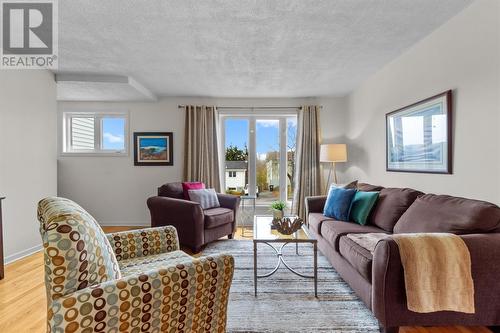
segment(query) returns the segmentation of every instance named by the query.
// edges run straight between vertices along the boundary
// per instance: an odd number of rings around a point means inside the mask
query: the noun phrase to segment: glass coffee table
[[[278,271],[282,264],[291,272],[303,278],[314,279],[314,293],[317,298],[317,241],[308,231],[307,226],[303,225],[302,228],[291,235],[284,235],[271,227],[273,217],[268,215],[256,215],[254,218],[253,232],[254,270],[254,292],[257,297],[257,279],[269,277]],[[313,247],[314,254],[313,257],[313,265],[314,271],[313,275],[308,275],[301,273],[290,267],[283,257],[283,248],[288,244],[295,244],[296,250],[295,248],[296,255],[299,255],[298,250],[299,243],[310,243]],[[277,258],[277,263],[274,269],[267,273],[263,274],[257,274],[257,267],[258,257],[257,246],[260,242],[267,245],[273,249]],[[294,218],[297,216],[290,216],[290,218]]]

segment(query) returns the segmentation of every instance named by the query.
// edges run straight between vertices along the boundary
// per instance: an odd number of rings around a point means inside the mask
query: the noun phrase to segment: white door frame
[[[255,196],[256,180],[256,121],[262,119],[271,119],[279,121],[279,125],[280,165],[279,172],[280,200],[287,201],[287,173],[288,169],[287,146],[287,118],[297,116],[297,109],[275,110],[268,110],[250,107],[247,109],[240,109],[219,111],[220,137],[220,150],[222,155],[225,156],[225,120],[230,119],[245,119],[249,121],[248,142],[248,173],[249,195]],[[221,176],[223,188],[225,189],[225,157],[222,158],[222,168]]]

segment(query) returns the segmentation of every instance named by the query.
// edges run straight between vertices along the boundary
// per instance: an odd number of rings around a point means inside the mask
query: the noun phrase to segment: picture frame
[[[173,132],[134,132],[134,166],[173,166]]]
[[[386,170],[392,172],[432,173],[437,174],[452,174],[452,90],[449,90],[404,107],[386,114]]]

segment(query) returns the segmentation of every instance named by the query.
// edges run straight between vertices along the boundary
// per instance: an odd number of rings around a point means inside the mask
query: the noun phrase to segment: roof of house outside
[[[237,170],[247,170],[247,161],[226,161],[226,169]]]

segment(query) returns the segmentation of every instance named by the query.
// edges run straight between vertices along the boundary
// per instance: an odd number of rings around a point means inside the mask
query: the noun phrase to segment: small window
[[[229,177],[232,178],[236,177],[236,171],[229,171]]]
[[[83,113],[65,112],[63,115],[64,127],[63,134],[64,138],[63,153],[78,153],[123,155],[128,153],[128,113]]]

